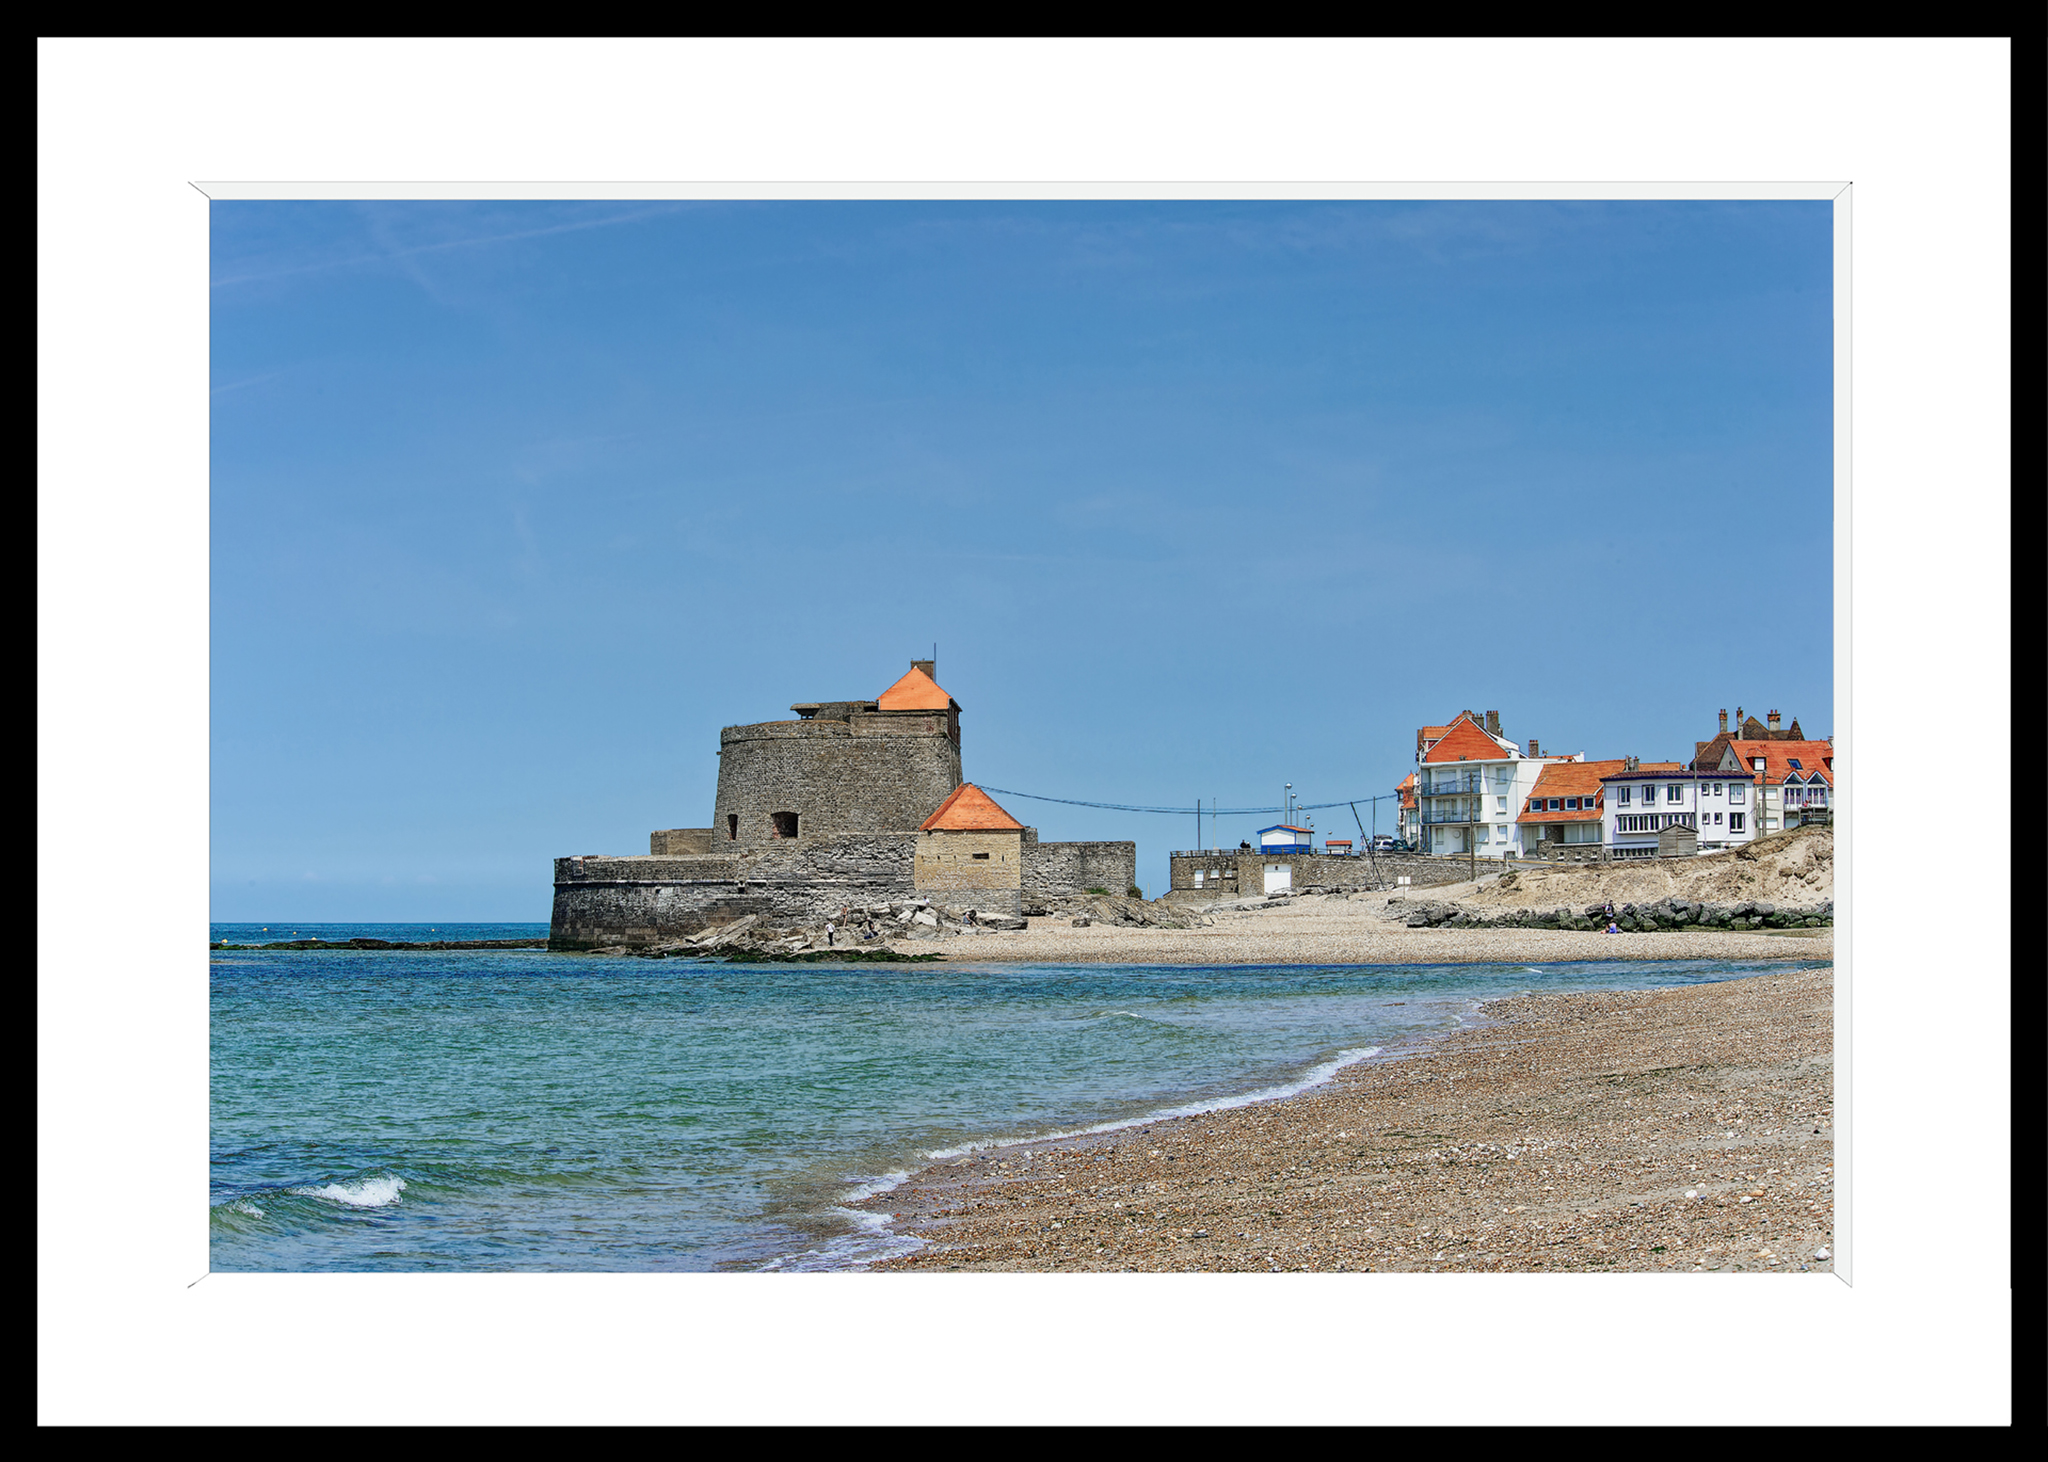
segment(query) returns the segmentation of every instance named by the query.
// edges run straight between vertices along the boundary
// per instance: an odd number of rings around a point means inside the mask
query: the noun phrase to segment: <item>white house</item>
[[[1651,857],[1657,855],[1659,831],[1672,826],[1692,827],[1698,834],[1697,851],[1704,853],[1731,845],[1730,839],[1747,838],[1748,810],[1746,793],[1727,779],[1706,778],[1675,763],[1643,764],[1631,758],[1618,770],[1601,778],[1603,838],[1611,858]]]
[[[1526,756],[1515,743],[1501,736],[1498,712],[1487,711],[1484,724],[1467,710],[1446,726],[1420,728],[1417,740],[1416,793],[1421,850],[1432,854],[1503,858],[1517,847],[1516,821],[1543,768],[1551,762],[1583,760],[1579,755],[1543,758],[1533,740]]]
[[[1257,834],[1259,849],[1292,852],[1312,852],[1313,830],[1282,824],[1260,829]]]

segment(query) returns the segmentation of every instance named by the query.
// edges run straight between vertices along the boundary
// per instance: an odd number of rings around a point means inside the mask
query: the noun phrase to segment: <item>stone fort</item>
[[[797,702],[794,719],[724,727],[720,734],[720,764],[711,826],[654,831],[646,855],[586,855],[556,859],[550,947],[564,949],[660,943],[749,915],[780,925],[812,924],[853,909],[907,896],[1013,915],[1032,902],[1103,890],[1122,895],[1136,882],[1134,842],[1045,843],[963,779],[960,706],[937,682],[935,660],[921,660],[873,700]]]

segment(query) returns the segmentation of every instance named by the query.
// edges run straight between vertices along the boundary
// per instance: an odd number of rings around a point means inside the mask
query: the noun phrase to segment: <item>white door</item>
[[[1270,894],[1279,891],[1291,890],[1291,863],[1269,863],[1264,865],[1264,892]]]

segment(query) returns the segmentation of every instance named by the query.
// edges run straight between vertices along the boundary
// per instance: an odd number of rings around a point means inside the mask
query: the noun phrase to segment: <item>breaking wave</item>
[[[1339,1070],[1380,1053],[1383,1047],[1376,1045],[1349,1049],[1309,1069],[1292,1082],[1233,1095],[1178,1105],[1140,1115],[1074,1128],[967,1143],[926,1153],[927,1160],[942,1161],[976,1152],[1105,1133],[1149,1125],[1160,1120],[1199,1115],[1291,1097],[1332,1079]]]
[[[399,1204],[399,1194],[408,1186],[404,1179],[396,1176],[366,1177],[350,1183],[333,1183],[318,1187],[302,1186],[289,1190],[293,1195],[323,1199],[351,1208],[376,1208]]]

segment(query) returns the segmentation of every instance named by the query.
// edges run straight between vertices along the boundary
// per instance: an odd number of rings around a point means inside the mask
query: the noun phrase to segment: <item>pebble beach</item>
[[[1823,966],[1661,991],[1528,995],[1486,1002],[1477,1027],[1373,1058],[1292,1099],[1166,1120],[1100,1135],[991,1149],[927,1168],[863,1204],[924,1246],[873,1268],[1042,1271],[1813,1272],[1829,1269],[1833,1241],[1832,972]],[[1537,939],[1552,960],[1578,940],[1613,958],[1625,940],[1634,959],[1693,942],[1786,954],[1790,940],[1752,934],[1546,935]],[[1434,960],[1528,958],[1529,931],[1402,931],[1385,936]],[[1103,930],[1102,935],[1148,935],[1144,959],[1164,960],[1159,942],[1215,932]],[[1267,963],[1287,959],[1266,936],[1259,953]],[[1800,955],[1819,954],[1828,942],[1798,939]]]

